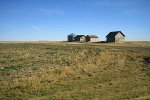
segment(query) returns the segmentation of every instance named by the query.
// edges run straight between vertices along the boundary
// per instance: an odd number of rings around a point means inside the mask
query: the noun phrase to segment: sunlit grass
[[[148,43],[138,43],[112,44],[84,43],[80,44],[72,43],[74,44],[61,42],[59,43],[0,43],[0,99],[29,99],[33,100],[42,99],[80,99],[113,100],[128,99],[141,98],[148,99],[150,95],[150,87],[149,83],[150,79],[149,74],[150,73],[149,66],[150,66],[149,61],[150,53],[149,51],[150,47]],[[138,46],[143,44],[145,46]]]

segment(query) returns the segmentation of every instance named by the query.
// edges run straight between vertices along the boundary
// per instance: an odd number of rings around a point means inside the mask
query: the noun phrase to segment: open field
[[[150,98],[150,42],[136,42],[116,43],[118,44],[110,43],[78,43],[56,42],[11,42],[0,42],[0,100],[16,100],[20,99],[27,100],[49,100],[53,99],[60,100],[60,99],[65,100],[75,99],[76,100],[80,99],[87,100],[149,100]]]

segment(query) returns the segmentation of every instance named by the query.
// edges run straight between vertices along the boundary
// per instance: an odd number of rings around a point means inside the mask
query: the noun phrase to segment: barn
[[[98,41],[98,36],[94,35],[87,35],[86,38],[86,42],[98,42],[99,40]]]
[[[106,42],[124,42],[125,40],[125,35],[120,31],[112,31],[114,32],[110,32],[106,37]]]

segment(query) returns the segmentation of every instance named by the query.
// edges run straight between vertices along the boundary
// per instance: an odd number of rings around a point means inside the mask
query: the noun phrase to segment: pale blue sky
[[[94,34],[99,36],[101,40],[105,40],[105,36],[111,31],[122,31],[126,36],[126,40],[131,41],[150,41],[150,0],[0,0],[0,41],[36,41],[40,40],[57,41],[63,41],[67,40],[67,35],[71,33],[82,34]]]

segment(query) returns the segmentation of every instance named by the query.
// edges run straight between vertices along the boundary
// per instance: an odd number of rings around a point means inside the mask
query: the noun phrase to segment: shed
[[[98,36],[94,35],[87,35],[86,38],[86,42],[98,42],[99,40],[98,41]]]
[[[110,32],[106,37],[107,40],[105,41],[110,42],[124,42],[125,40],[125,35],[120,31],[112,31],[114,32]]]
[[[86,38],[85,35],[78,35],[75,37],[75,41],[82,42],[86,42]]]

